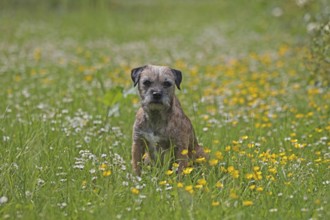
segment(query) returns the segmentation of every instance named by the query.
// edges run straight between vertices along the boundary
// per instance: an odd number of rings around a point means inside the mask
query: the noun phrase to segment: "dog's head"
[[[179,90],[182,79],[181,71],[177,70],[164,66],[147,65],[142,67],[134,68],[131,72],[131,77],[134,83],[134,86],[138,85],[138,88],[141,99],[142,107],[147,108],[151,110],[156,110],[167,109],[171,107],[175,91],[175,85]]]

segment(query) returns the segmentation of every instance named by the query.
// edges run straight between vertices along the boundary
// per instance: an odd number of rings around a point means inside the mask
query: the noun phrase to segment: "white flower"
[[[6,196],[2,196],[1,198],[0,196],[0,205],[8,202],[8,198]]]

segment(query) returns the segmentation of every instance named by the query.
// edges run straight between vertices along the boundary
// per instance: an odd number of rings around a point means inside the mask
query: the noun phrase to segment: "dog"
[[[135,122],[133,127],[132,162],[132,168],[136,175],[141,176],[141,170],[142,160],[147,163],[164,160],[164,152],[169,151],[173,152],[175,159],[178,164],[177,172],[180,174],[188,164],[189,160],[193,160],[199,158],[207,156],[201,146],[199,146],[191,122],[182,110],[181,105],[175,94],[175,87],[180,90],[180,86],[182,79],[182,75],[181,71],[165,66],[147,65],[135,68],[131,70],[131,77],[135,86],[137,86],[141,100],[141,106],[137,112]]]

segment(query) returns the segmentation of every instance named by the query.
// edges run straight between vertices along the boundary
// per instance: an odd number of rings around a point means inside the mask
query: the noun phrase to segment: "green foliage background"
[[[329,134],[330,130],[329,53],[329,7],[324,0],[276,1],[228,1],[198,0],[163,1],[139,0],[109,1],[3,0],[0,6],[0,219],[7,219],[265,219],[329,219]],[[188,169],[181,179],[165,167],[145,167],[142,179],[131,175],[130,159],[131,129],[139,100],[130,78],[130,69],[148,63],[168,65],[183,72],[182,90],[176,92],[185,111],[193,122],[199,142],[209,151],[210,159]]]

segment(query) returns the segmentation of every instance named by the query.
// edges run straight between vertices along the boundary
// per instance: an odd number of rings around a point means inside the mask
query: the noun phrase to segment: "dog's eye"
[[[167,81],[166,80],[163,84],[164,87],[167,88],[172,86],[172,83]]]
[[[149,80],[145,80],[143,83],[143,85],[149,87],[150,86],[152,82]]]

